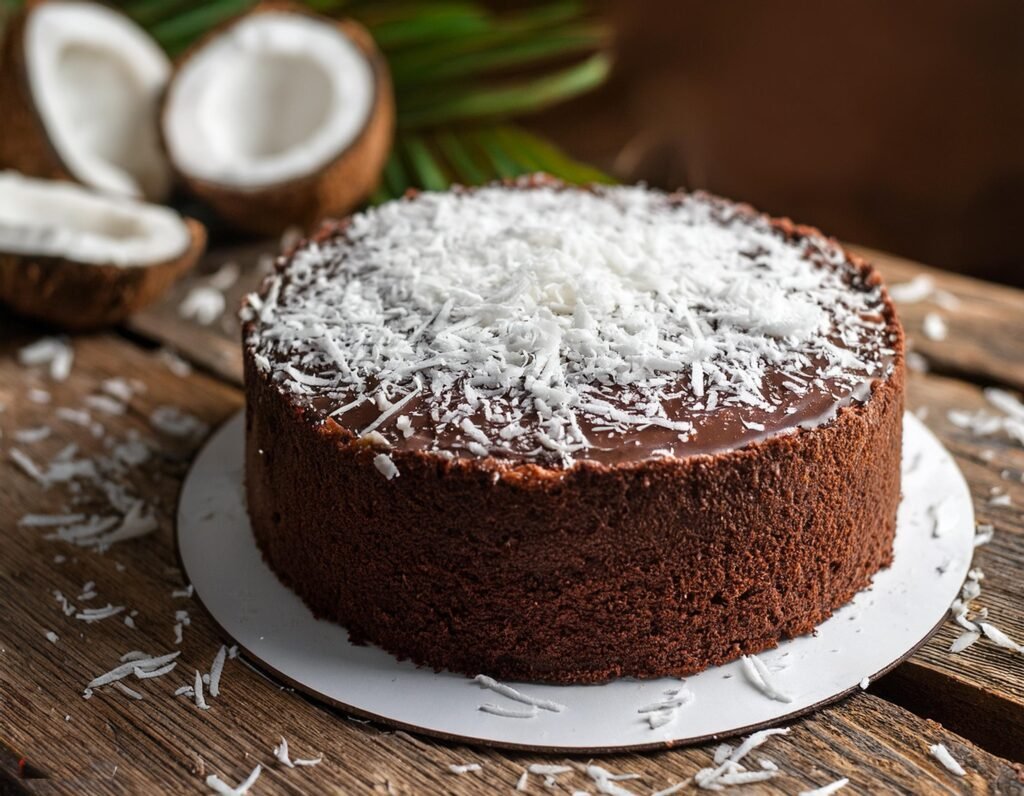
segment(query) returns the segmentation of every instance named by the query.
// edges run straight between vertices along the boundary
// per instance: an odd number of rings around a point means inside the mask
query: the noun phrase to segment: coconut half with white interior
[[[38,177],[73,180],[103,192],[161,201],[171,188],[171,172],[159,139],[158,116],[159,103],[172,69],[167,56],[147,34],[124,15],[101,4],[72,0],[50,0],[29,3],[8,21],[0,62],[0,107],[3,113],[3,131],[0,135],[0,166]]]
[[[206,233],[202,225],[163,206],[108,195],[68,182],[31,178],[12,172],[0,172],[0,300],[19,313],[79,331],[115,324],[161,295],[175,280],[193,266],[205,247]]]
[[[353,21],[325,19],[296,9],[262,6],[209,35],[186,54],[170,81],[161,119],[164,141],[173,166],[186,184],[226,220],[247,231],[275,235],[293,224],[308,228],[325,217],[346,214],[373,192],[392,144],[394,105],[387,65],[367,31]]]

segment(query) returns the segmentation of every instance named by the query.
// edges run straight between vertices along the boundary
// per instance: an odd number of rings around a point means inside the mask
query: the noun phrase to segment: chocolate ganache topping
[[[706,194],[666,194],[638,187],[569,188],[538,177],[514,185],[416,195],[357,214],[333,233],[306,243],[285,259],[243,307],[246,340],[258,368],[327,429],[364,438],[381,449],[431,451],[443,456],[491,457],[499,467],[527,463],[562,469],[587,461],[610,465],[661,457],[718,453],[829,422],[843,406],[869,399],[874,381],[886,378],[893,366],[891,327],[881,287],[829,240],[816,232],[782,223]],[[384,475],[398,474],[389,461]]]

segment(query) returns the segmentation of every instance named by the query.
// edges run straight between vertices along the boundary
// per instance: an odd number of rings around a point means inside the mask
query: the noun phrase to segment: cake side
[[[401,459],[402,477],[385,481],[373,465],[374,449],[340,441],[327,428],[310,425],[250,361],[247,365],[246,479],[249,513],[259,545],[276,573],[320,617],[344,624],[354,639],[372,641],[397,656],[439,669],[549,682],[598,682],[621,676],[681,676],[774,646],[780,639],[807,633],[869,584],[874,573],[890,563],[900,485],[903,369],[878,384],[866,405],[845,409],[830,425],[717,456],[654,460],[636,468],[579,466],[563,478],[546,477],[527,464],[517,478],[494,479],[486,469],[421,453]]]
[[[899,493],[904,371],[902,331],[876,271],[812,229],[773,219],[769,231],[822,257],[817,267],[842,269],[850,289],[871,297],[852,323],[828,334],[820,361],[798,351],[809,373],[789,367],[808,388],[794,398],[755,407],[736,385],[718,382],[726,407],[692,394],[701,416],[663,405],[654,443],[624,422],[609,439],[629,442],[625,456],[560,451],[560,456],[474,455],[476,436],[427,439],[400,434],[402,412],[431,412],[408,399],[352,412],[351,393],[329,393],[332,373],[308,353],[272,362],[258,332],[274,278],[251,303],[245,327],[246,483],[250,516],[259,545],[272,568],[321,617],[342,623],[354,637],[433,668],[547,682],[597,682],[620,676],[652,677],[689,674],[809,631],[860,590],[890,561]],[[350,221],[326,226],[299,254],[346,240]],[[270,325],[272,340],[315,327],[300,313],[286,327]],[[713,200],[743,221],[763,219],[749,208]],[[768,370],[761,388],[774,400],[782,382]],[[302,264],[313,286],[327,278],[312,265]],[[869,375],[845,378],[843,362]],[[285,279],[294,260],[285,257],[277,266]],[[863,333],[871,356],[857,358]],[[761,346],[756,352],[780,357],[777,348]],[[697,381],[688,371],[687,390]]]

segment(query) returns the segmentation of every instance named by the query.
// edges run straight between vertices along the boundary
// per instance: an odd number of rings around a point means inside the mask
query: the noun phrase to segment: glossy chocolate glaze
[[[842,380],[824,375],[824,361],[812,362],[802,369],[781,371],[768,368],[762,384],[762,395],[771,406],[767,408],[743,404],[733,397],[709,408],[707,398],[694,395],[687,377],[667,387],[672,396],[660,403],[668,420],[691,423],[692,429],[684,433],[657,425],[610,428],[581,412],[578,424],[590,445],[574,454],[574,460],[614,465],[666,456],[687,457],[740,449],[769,438],[829,424],[843,407],[868,402],[876,384],[890,375],[894,364],[894,322],[886,309],[886,300],[876,278],[865,282],[861,267],[852,261],[828,262],[809,246],[807,256],[819,268],[840,269],[849,290],[863,294],[868,308],[860,317],[865,323],[856,340],[845,340],[835,333],[826,335],[832,344],[854,353],[869,364],[870,373],[844,369]],[[447,456],[480,458],[470,448],[471,441],[459,426],[438,421],[431,412],[444,411],[445,401],[437,403],[426,393],[411,400],[402,410],[373,428],[397,451],[435,451]],[[338,411],[360,398],[359,392],[328,390],[312,396],[289,395],[289,400],[302,409],[307,418],[332,433],[360,435],[380,418],[382,410],[369,398],[377,385],[368,382],[363,403]],[[549,467],[566,467],[560,455],[541,448],[526,449],[506,446],[490,451],[495,461],[509,464],[534,463]],[[620,407],[630,406],[629,387],[594,385],[596,397]],[[505,423],[478,410],[470,419],[493,443]],[[777,221],[772,223],[780,234],[791,239],[820,233]],[[739,206],[726,208],[728,213],[747,214],[750,210]],[[403,432],[397,424],[400,417],[407,418],[411,426]],[[744,252],[754,269],[759,252]],[[331,236],[344,236],[344,224],[331,231]],[[311,368],[308,372],[330,377],[331,373]],[[791,388],[795,381],[804,384],[802,392]]]

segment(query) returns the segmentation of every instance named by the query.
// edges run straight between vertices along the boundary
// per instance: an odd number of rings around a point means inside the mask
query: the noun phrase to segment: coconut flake
[[[58,643],[59,637],[55,632],[51,631],[47,631],[44,635],[47,640],[54,644]]]
[[[55,515],[33,514],[29,514],[23,516],[17,523],[24,527],[49,527],[73,524],[85,520],[85,514],[63,514]]]
[[[195,677],[193,687],[193,693],[196,707],[202,710],[207,710],[209,707],[205,700],[203,689],[203,681],[202,676],[199,670],[195,670]]]
[[[815,789],[802,791],[799,794],[799,796],[831,796],[849,784],[849,779],[844,777],[829,784]]]
[[[929,340],[938,341],[942,341],[946,339],[948,335],[948,327],[944,319],[938,313],[930,312],[925,315],[922,328],[924,334]]]
[[[120,681],[113,682],[113,686],[130,698],[134,700],[142,700],[143,696],[141,693],[132,689]]]
[[[538,713],[536,706],[530,706],[524,709],[508,708],[489,703],[485,703],[477,708],[482,712],[501,717],[510,718],[519,718],[526,719],[535,717]]]
[[[242,796],[247,793],[260,776],[262,769],[262,765],[257,765],[245,780],[236,787],[230,786],[217,776],[212,774],[206,778],[206,785],[214,792],[223,796]]]
[[[461,774],[475,772],[482,770],[482,766],[477,763],[470,763],[468,764],[448,764],[448,770],[454,774]]]
[[[976,528],[976,532],[973,544],[976,547],[989,544],[994,537],[994,526],[990,524],[979,524]]]
[[[153,410],[149,417],[150,425],[158,431],[169,436],[181,438],[191,438],[203,436],[208,431],[208,426],[194,415],[174,406],[162,405]]]
[[[32,444],[44,440],[50,436],[51,430],[50,426],[41,426],[39,427],[15,430],[12,435],[17,442],[25,444]]]
[[[548,711],[557,713],[566,710],[565,705],[549,700],[530,696],[512,687],[499,682],[488,676],[480,674],[474,678],[474,682],[485,688],[515,701]]]
[[[792,702],[792,697],[779,689],[775,684],[772,674],[761,660],[755,655],[745,655],[741,657],[742,668],[747,680],[766,696],[776,701],[787,703]]]
[[[75,353],[66,337],[44,337],[18,350],[18,359],[21,364],[27,366],[32,366],[44,364],[49,365],[50,377],[55,381],[64,381],[70,373]]]
[[[623,775],[615,775],[604,768],[597,765],[591,764],[586,766],[586,773],[593,781],[598,792],[610,796],[635,796],[634,792],[617,784],[617,781],[623,777]],[[631,779],[639,775],[626,775]]]
[[[101,608],[90,608],[84,609],[75,614],[75,618],[90,623],[103,620],[119,614],[125,610],[125,606],[115,606],[109,603]]]
[[[390,456],[384,453],[380,453],[375,456],[373,460],[374,465],[379,472],[389,481],[401,474]]]
[[[890,285],[888,290],[889,294],[894,301],[905,304],[921,302],[931,297],[935,288],[934,280],[930,275],[920,274],[909,282]]]
[[[954,653],[958,653],[963,651],[971,646],[980,639],[981,635],[980,631],[970,630],[964,630],[961,634],[950,646],[950,652]]]
[[[89,689],[94,689],[122,679],[127,676],[134,673],[135,669],[150,671],[164,666],[179,656],[180,652],[174,652],[163,656],[136,658],[134,656],[113,669],[95,678],[87,684]]]
[[[219,685],[221,676],[227,653],[227,647],[222,645],[216,654],[210,670],[209,691],[211,697],[219,697]]]
[[[957,776],[965,776],[966,772],[959,762],[955,760],[946,747],[941,743],[930,746],[930,754],[937,759],[949,772]]]
[[[224,312],[226,304],[224,294],[214,287],[205,285],[193,286],[178,307],[178,313],[182,318],[194,320],[203,325],[209,325],[216,321]]]
[[[1024,646],[1018,644],[1011,639],[1004,633],[992,624],[985,622],[979,622],[978,625],[985,636],[998,646],[1020,653],[1024,653]]]

